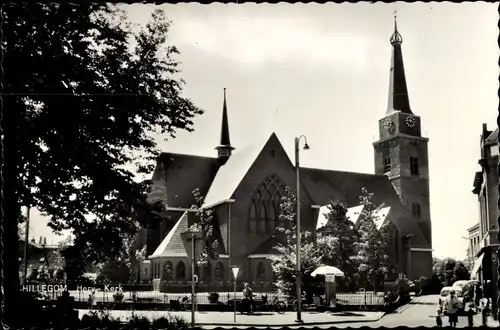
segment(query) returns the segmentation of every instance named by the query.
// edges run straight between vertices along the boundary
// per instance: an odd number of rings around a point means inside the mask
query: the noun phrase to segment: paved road
[[[437,308],[438,295],[432,295],[428,296],[414,297],[411,303],[402,307],[395,313],[387,314],[378,321],[370,322],[342,323],[337,323],[332,326],[339,328],[354,327],[352,328],[367,327],[395,327],[402,326],[415,327],[419,326],[430,327],[435,327],[435,315]],[[461,316],[457,325],[457,327],[463,328],[467,326],[467,318]],[[474,326],[478,326],[481,320],[480,315],[476,316]],[[314,325],[317,327],[326,329],[332,327],[329,325]],[[488,325],[498,327],[498,321],[495,325],[491,319]],[[215,327],[207,326],[203,327],[207,329],[212,329]],[[443,320],[446,326],[447,319],[446,316]]]

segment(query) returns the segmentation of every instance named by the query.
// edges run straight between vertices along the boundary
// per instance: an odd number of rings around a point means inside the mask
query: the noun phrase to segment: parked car
[[[454,282],[452,286],[453,288],[461,290],[463,298],[464,298],[464,303],[470,302],[472,298],[473,300],[474,294],[474,287],[480,283],[478,280],[460,280],[455,282]]]
[[[459,287],[455,287],[450,286],[446,287],[442,287],[439,298],[438,305],[442,308],[444,313],[446,313],[446,311],[444,311],[444,305],[447,298],[452,290],[456,292],[455,293],[458,299],[460,304],[459,305],[458,313],[461,314],[464,312],[464,303],[463,298],[462,291]]]

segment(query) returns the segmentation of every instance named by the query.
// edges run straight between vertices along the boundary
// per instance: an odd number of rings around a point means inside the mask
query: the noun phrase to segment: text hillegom
[[[68,291],[67,285],[48,284],[50,285],[22,285],[20,289],[23,292],[59,292]],[[93,291],[116,292],[123,292],[123,289],[121,285],[104,285],[102,290],[96,288],[92,286],[87,286],[77,285],[77,291]]]

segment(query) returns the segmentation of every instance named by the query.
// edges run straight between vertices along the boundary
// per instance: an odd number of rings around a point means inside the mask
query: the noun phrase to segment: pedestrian
[[[450,290],[450,294],[445,302],[445,310],[447,311],[449,322],[451,327],[456,327],[456,325],[458,321],[458,310],[460,302],[457,297],[454,290]]]
[[[253,300],[253,292],[248,283],[244,283],[244,288],[242,292],[244,306],[247,311],[247,315],[251,313],[253,308],[252,304]]]
[[[467,315],[468,325],[468,327],[473,327],[473,320],[475,313],[474,305],[473,302],[469,302],[464,308]]]
[[[438,327],[442,327],[442,308],[440,307],[438,307],[436,317],[436,326]]]
[[[489,312],[489,299],[485,297],[484,296],[481,300],[481,305],[482,321],[482,325],[483,327],[487,327],[487,319]]]
[[[480,301],[482,297],[482,290],[480,284],[478,284],[476,285],[475,294],[475,305],[478,306],[480,305]]]

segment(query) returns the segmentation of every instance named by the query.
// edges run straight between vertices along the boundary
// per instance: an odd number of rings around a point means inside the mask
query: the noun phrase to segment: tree
[[[445,259],[434,258],[433,263],[433,274],[438,277],[441,283],[445,286],[451,286],[455,281],[462,280],[466,280],[470,279],[470,275],[468,270],[463,262],[454,260],[453,258],[443,258]]]
[[[362,193],[359,199],[363,209],[360,214],[358,232],[359,236],[359,240],[354,244],[358,250],[358,254],[355,258],[357,262],[360,282],[365,284],[365,288],[371,283],[376,288],[384,278],[388,271],[389,261],[386,251],[386,246],[384,238],[381,232],[377,227],[375,223],[379,220],[378,217],[379,212],[383,205],[376,207],[372,201],[373,193],[369,193],[365,188],[362,188]]]
[[[296,267],[297,267],[296,258],[296,233],[295,228],[278,228],[285,235],[285,242],[276,242],[275,249],[281,254],[278,256],[274,256],[270,258],[273,271],[277,280],[276,279],[275,285],[282,294],[286,294],[292,296],[296,296],[296,284],[299,279],[302,284],[302,289],[307,292],[313,291],[314,281],[311,274],[314,270],[321,265],[321,256],[319,256],[313,242],[311,241],[309,232],[304,232],[302,238],[300,247],[301,257],[301,269],[300,274],[297,274]],[[280,218],[281,222],[286,224],[295,223],[296,217],[295,211],[296,197],[287,186],[284,197],[281,198],[280,209]]]
[[[137,271],[140,267],[141,262],[145,260],[146,254],[146,246],[144,246],[140,249],[136,249],[135,236],[129,235],[124,238],[124,243],[120,254],[117,258],[108,261],[99,265],[100,270],[99,274],[99,278],[116,283],[126,283],[136,278]]]
[[[344,272],[345,276],[339,279],[349,286],[352,284],[352,280],[357,272],[356,257],[357,254],[356,245],[352,243],[358,241],[358,235],[353,224],[346,215],[347,211],[344,205],[339,202],[331,202],[328,206],[328,211],[325,215],[327,219],[327,222],[320,232],[318,232],[316,245],[323,264],[337,267]]]
[[[155,11],[150,22],[135,33],[122,10],[104,3],[70,4],[14,3],[2,6],[3,24],[3,101],[4,109],[2,125],[5,163],[3,168],[4,216],[4,247],[5,305],[6,315],[16,315],[15,299],[19,290],[17,225],[21,220],[21,206],[35,207],[50,218],[50,226],[55,230],[74,229],[76,251],[72,254],[88,261],[100,258],[98,246],[119,255],[122,233],[132,233],[136,228],[136,222],[142,212],[150,212],[151,205],[146,202],[147,186],[135,180],[136,174],[149,173],[158,154],[154,133],[165,134],[172,139],[179,130],[192,131],[192,119],[203,112],[182,95],[183,83],[175,56],[179,53],[175,47],[167,43],[170,23],[161,11]]]
[[[196,221],[190,226],[189,230],[200,231],[204,231],[205,241],[204,247],[200,255],[196,260],[198,266],[205,266],[210,259],[214,260],[218,258],[217,248],[219,243],[218,238],[215,234],[213,211],[214,210],[202,208],[204,200],[204,196],[200,192],[198,188],[193,191],[193,196],[195,200],[195,204],[191,208],[196,211],[195,216]]]

